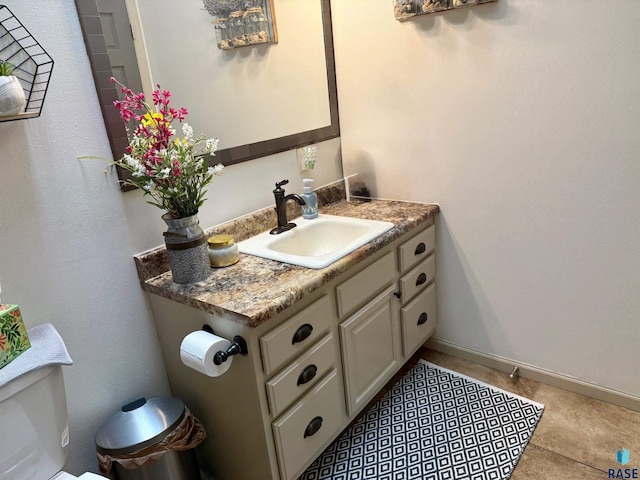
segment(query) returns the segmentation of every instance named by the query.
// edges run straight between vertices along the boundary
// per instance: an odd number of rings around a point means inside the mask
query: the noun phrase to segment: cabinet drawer
[[[432,226],[408,240],[399,247],[399,263],[400,271],[403,272],[410,268],[420,261],[426,258],[435,248],[435,225]]]
[[[282,478],[290,480],[300,473],[321,450],[339,429],[346,419],[342,393],[335,368],[278,420],[272,424],[278,462]]]
[[[272,373],[321,337],[329,328],[331,324],[331,311],[329,297],[325,295],[315,302],[260,338],[260,346],[264,369],[266,374]]]
[[[411,299],[419,292],[435,279],[435,256],[433,254],[405,275],[401,277],[400,281],[401,299],[403,303]]]
[[[421,293],[412,301],[401,310],[403,352],[405,357],[412,354],[420,345],[424,343],[433,332],[436,325],[436,296],[435,283],[432,283],[428,288]]]
[[[330,333],[324,337],[316,344],[284,370],[266,383],[266,387],[271,413],[275,417],[285,410],[295,400],[317,383],[319,379],[335,365],[337,351],[335,337]]]
[[[395,273],[395,263],[393,251],[349,279],[336,288],[338,309],[338,315],[341,317],[349,313],[368,299],[373,297],[384,287],[388,285],[393,281]]]

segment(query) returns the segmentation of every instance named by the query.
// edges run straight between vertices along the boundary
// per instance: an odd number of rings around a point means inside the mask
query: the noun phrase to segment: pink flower
[[[154,105],[162,105],[167,106],[170,102],[171,93],[167,90],[161,91],[158,83],[157,88],[153,92],[153,101]]]
[[[176,161],[174,161],[173,166],[173,175],[177,177],[181,175],[182,171],[180,162]]]

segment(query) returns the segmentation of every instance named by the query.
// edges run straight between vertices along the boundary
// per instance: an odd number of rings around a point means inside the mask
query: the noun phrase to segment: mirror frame
[[[98,11],[97,0],[75,0],[76,7],[106,129],[114,159],[121,158],[129,142],[124,124],[113,102],[119,98],[115,85],[109,80],[113,75]],[[322,5],[322,15],[328,88],[330,109],[330,125],[281,137],[223,149],[216,152],[215,162],[227,166],[278,153],[340,136],[338,105],[332,30],[330,0],[320,0]],[[123,179],[128,172],[123,169],[118,169],[118,178]],[[123,186],[124,191],[132,186]]]

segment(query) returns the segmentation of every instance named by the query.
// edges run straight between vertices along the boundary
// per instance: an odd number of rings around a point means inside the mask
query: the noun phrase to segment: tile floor
[[[423,358],[432,363],[474,378],[478,380],[543,404],[546,409],[510,480],[547,480],[551,479],[576,480],[600,480],[609,478],[608,470],[640,468],[640,413],[524,378],[519,378],[516,383],[509,379],[508,374],[446,354],[423,348],[414,359]],[[616,451],[625,447],[630,453],[630,462],[623,467],[616,462]]]

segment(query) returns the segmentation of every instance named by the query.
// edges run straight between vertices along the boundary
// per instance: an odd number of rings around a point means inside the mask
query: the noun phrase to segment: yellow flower
[[[175,141],[174,140],[176,146],[179,146],[182,142],[182,145],[187,145],[188,141],[188,140],[186,137],[181,140],[179,139],[181,138],[176,138]]]
[[[154,127],[164,121],[164,116],[159,113],[155,112],[153,113],[146,113],[143,117],[141,121],[144,127],[150,126]]]

